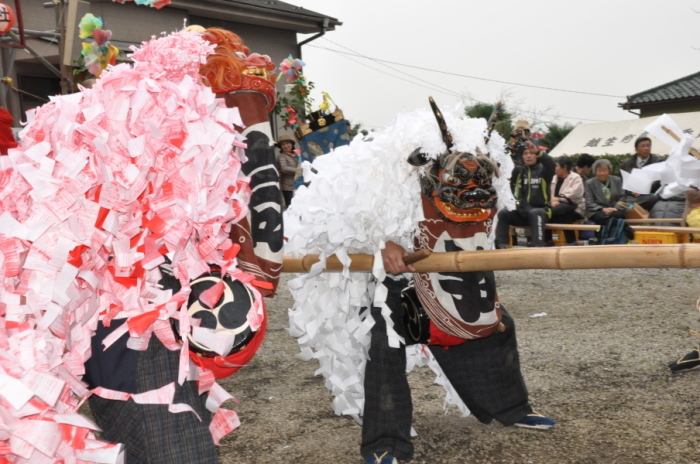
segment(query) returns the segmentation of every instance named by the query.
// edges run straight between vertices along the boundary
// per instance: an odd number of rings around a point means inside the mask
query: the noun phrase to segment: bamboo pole
[[[412,265],[420,272],[465,272],[499,270],[544,269],[572,270],[577,269],[648,268],[700,268],[700,244],[678,244],[676,245],[613,245],[589,247],[562,247],[435,253]],[[285,254],[282,272],[307,273],[318,260],[318,255],[306,255],[297,259]],[[373,255],[351,254],[352,263],[349,270],[357,272],[368,272],[372,270]],[[325,272],[338,272],[344,268],[335,255],[327,259]]]
[[[668,128],[664,126],[661,126],[661,129],[665,131],[668,134],[675,140],[678,142],[682,141],[681,140],[680,136],[679,136],[672,131]],[[700,159],[700,154],[695,148],[691,147],[689,149],[689,153],[698,159]]]

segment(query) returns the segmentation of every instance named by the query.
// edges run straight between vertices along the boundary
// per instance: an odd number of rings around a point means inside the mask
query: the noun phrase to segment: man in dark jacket
[[[574,171],[581,176],[584,185],[588,179],[591,172],[593,163],[595,162],[595,158],[591,155],[586,153],[582,153],[579,157],[575,167],[574,166]]]
[[[664,161],[660,156],[651,153],[651,140],[647,137],[640,137],[635,142],[635,150],[636,154],[624,161],[621,165],[620,169],[629,173],[636,168],[640,169],[648,165]],[[660,182],[656,181],[651,185],[651,193],[647,194],[640,194],[625,190],[625,194],[621,200],[626,203],[637,203],[649,212],[654,205],[659,199],[659,196],[655,193],[660,186]]]
[[[526,148],[522,155],[523,166],[516,166],[512,173],[511,184],[517,203],[516,209],[512,211],[504,210],[498,213],[497,238],[497,246],[504,249],[507,245],[509,240],[509,226],[530,226],[532,235],[532,246],[541,247],[545,245],[545,238],[544,228],[549,218],[549,183],[554,175],[554,162],[548,154],[542,154],[538,157],[534,150]]]

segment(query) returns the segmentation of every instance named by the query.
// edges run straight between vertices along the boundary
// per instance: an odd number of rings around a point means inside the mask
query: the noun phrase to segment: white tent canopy
[[[635,154],[634,143],[636,139],[642,136],[648,136],[652,141],[652,153],[663,155],[669,155],[670,147],[655,137],[645,132],[645,128],[660,116],[623,121],[585,124],[578,124],[549,154],[553,157],[586,153],[596,156],[606,155]],[[688,113],[678,113],[669,115],[684,132],[693,136],[695,140],[692,146],[700,150],[700,112],[690,112]],[[682,137],[683,134],[676,134]]]

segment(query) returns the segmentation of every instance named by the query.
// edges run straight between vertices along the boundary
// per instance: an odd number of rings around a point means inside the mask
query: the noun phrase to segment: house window
[[[59,78],[51,76],[23,75],[18,75],[18,89],[25,91],[19,93],[21,117],[23,121],[26,121],[26,111],[42,105],[51,96],[61,94],[61,87]]]

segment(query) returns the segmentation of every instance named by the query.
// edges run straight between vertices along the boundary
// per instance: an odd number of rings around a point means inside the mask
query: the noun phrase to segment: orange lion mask
[[[276,103],[275,72],[276,67],[268,56],[250,52],[249,48],[244,45],[243,40],[237,35],[221,28],[209,28],[202,32],[203,38],[216,46],[214,53],[208,56],[206,63],[201,66],[200,73],[203,77],[205,84],[211,87],[214,93],[221,94],[239,91],[252,91],[261,93],[267,98],[267,112],[273,111]]]

